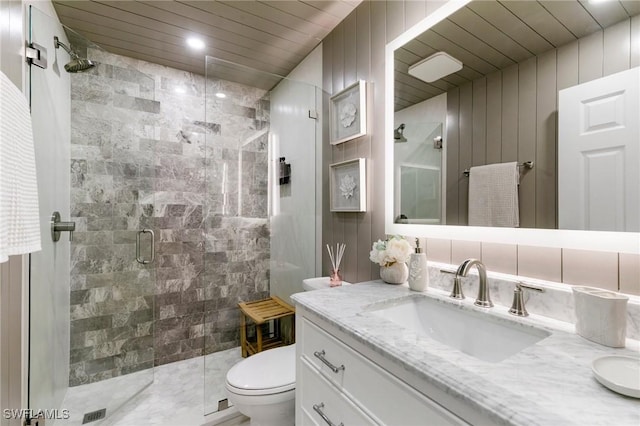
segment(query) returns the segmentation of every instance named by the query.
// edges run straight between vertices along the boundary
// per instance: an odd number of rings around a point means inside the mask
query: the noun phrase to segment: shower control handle
[[[76,224],[72,221],[66,222],[62,222],[60,214],[58,211],[54,211],[51,217],[51,236],[53,241],[55,242],[59,241],[61,232],[69,232],[69,241],[73,241],[73,233],[75,230]]]
[[[136,239],[136,261],[139,263],[144,265],[152,263],[155,259],[155,234],[153,230],[145,228],[137,232]],[[145,259],[141,256],[141,247],[140,243],[141,239],[141,235],[148,232],[151,236],[151,256],[149,260]]]

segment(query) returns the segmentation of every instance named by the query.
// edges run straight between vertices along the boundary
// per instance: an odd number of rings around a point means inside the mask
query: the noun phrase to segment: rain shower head
[[[90,60],[83,58],[77,58],[64,65],[65,70],[70,73],[84,72],[96,66],[96,63]]]
[[[54,36],[54,45],[56,49],[62,47],[71,57],[71,61],[64,65],[65,70],[70,73],[84,72],[96,66],[97,63],[86,58],[81,58],[78,54],[61,42],[59,40],[57,36]]]
[[[403,123],[394,130],[394,142],[397,143],[402,143],[407,142],[407,139],[403,136],[403,132],[405,128],[405,124]]]

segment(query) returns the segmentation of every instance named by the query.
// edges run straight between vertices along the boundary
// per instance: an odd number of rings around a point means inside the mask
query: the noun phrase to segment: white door
[[[640,230],[640,89],[640,67],[629,70],[559,91],[558,195],[559,229],[584,229],[606,231],[631,231],[636,232]]]

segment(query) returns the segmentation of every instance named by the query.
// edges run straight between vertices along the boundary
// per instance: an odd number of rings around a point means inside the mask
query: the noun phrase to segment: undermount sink
[[[465,309],[459,306],[443,302],[423,296],[417,297],[413,296],[384,306],[373,307],[368,310],[369,314],[392,322],[417,334],[431,338],[443,344],[484,361],[497,363],[535,344],[551,334],[545,330],[497,319],[489,315]]]

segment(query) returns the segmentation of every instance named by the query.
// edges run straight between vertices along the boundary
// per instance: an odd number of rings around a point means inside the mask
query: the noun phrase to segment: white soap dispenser
[[[419,239],[416,237],[416,245],[415,252],[411,255],[409,267],[409,276],[408,283],[411,290],[416,291],[425,291],[428,286],[428,271],[426,254],[424,253],[419,245]]]

